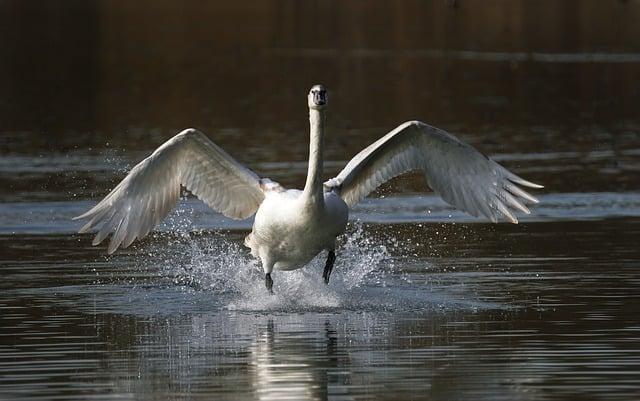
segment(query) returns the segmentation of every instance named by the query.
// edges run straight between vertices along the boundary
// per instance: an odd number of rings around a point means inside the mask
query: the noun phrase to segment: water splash
[[[323,310],[361,308],[366,297],[364,293],[373,288],[385,289],[394,279],[390,273],[395,268],[387,245],[380,244],[379,239],[371,237],[360,224],[353,224],[345,235],[341,238],[337,253],[338,258],[333,271],[330,285],[326,286],[321,278],[326,254],[322,253],[302,269],[288,272],[273,271],[275,296],[269,296],[263,284],[264,275],[259,261],[252,258],[247,250],[229,232],[190,232],[182,229],[188,225],[190,217],[188,211],[174,217],[170,223],[177,229],[166,244],[166,235],[155,234],[165,240],[163,244],[152,244],[145,254],[139,258],[137,264],[158,266],[160,274],[171,280],[173,284],[210,292],[212,296],[226,300],[226,308],[231,310],[262,311]]]
[[[233,231],[190,231],[193,212],[188,209],[173,215],[169,221],[172,231],[156,233],[154,242],[144,245],[145,252],[134,251],[133,255],[137,255],[137,269],[153,267],[168,286],[192,293],[191,297],[199,303],[204,299],[210,299],[209,307],[230,311],[267,313],[363,311],[431,311],[446,308],[487,308],[483,303],[461,297],[459,291],[455,295],[436,290],[430,285],[413,285],[408,273],[403,272],[401,266],[403,247],[391,232],[380,233],[359,222],[351,222],[346,233],[338,239],[337,258],[329,286],[325,285],[322,276],[326,255],[324,251],[300,270],[273,273],[275,295],[269,296],[264,285],[264,275],[260,262],[252,258],[248,250],[241,244],[243,235]],[[431,269],[428,263],[423,261],[423,269]]]

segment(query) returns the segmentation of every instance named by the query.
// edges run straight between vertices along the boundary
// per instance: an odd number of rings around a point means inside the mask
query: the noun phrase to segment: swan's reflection
[[[329,384],[328,370],[338,365],[338,357],[336,333],[326,320],[324,330],[279,331],[273,319],[269,319],[265,326],[261,327],[255,342],[250,348],[252,365],[254,370],[254,377],[253,386],[258,399],[263,400],[327,400]]]

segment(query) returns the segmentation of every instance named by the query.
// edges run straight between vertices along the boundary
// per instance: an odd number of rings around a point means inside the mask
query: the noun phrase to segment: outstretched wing
[[[355,204],[385,182],[392,178],[411,170],[422,170],[429,186],[447,202],[475,216],[482,215],[496,223],[502,215],[515,224],[517,220],[511,211],[515,209],[529,213],[526,203],[538,203],[537,199],[521,189],[518,185],[533,188],[542,188],[542,186],[527,181],[512,173],[472,147],[446,132],[418,121],[410,121],[399,126],[363,150],[353,158],[337,176],[324,184],[327,189],[337,189],[345,202],[351,206]]]
[[[240,164],[200,132],[194,129],[187,129],[178,134],[161,146],[148,157],[135,166],[123,180],[101,201],[90,210],[74,219],[90,219],[78,232],[82,233],[102,224],[92,244],[97,245],[112,232],[114,233],[108,248],[108,253],[113,253],[121,244],[126,248],[137,238],[142,238],[170,212],[177,202],[180,194],[180,185],[184,186],[210,207],[228,217],[236,219],[244,219],[254,214],[264,198],[260,183],[260,179],[254,172]]]

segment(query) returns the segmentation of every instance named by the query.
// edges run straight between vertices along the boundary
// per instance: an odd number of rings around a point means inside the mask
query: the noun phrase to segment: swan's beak
[[[314,91],[313,94],[313,103],[317,106],[324,106],[327,102],[327,100],[326,91]]]

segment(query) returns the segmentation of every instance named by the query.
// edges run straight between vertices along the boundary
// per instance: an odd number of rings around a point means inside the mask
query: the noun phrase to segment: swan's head
[[[310,109],[314,109],[319,110],[325,108],[328,102],[327,92],[325,88],[321,85],[314,85],[310,90],[308,97],[308,105]]]

